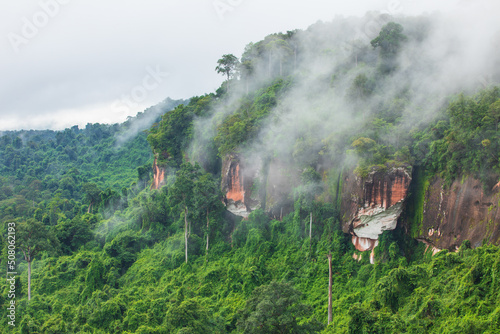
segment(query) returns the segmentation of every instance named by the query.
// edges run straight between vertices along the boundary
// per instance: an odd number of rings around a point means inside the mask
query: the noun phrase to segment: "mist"
[[[120,147],[130,140],[135,138],[139,133],[139,132],[144,131],[150,128],[152,124],[159,120],[159,117],[163,114],[170,111],[176,107],[181,104],[187,103],[190,100],[174,100],[170,98],[166,98],[166,99],[158,104],[146,109],[143,113],[138,113],[136,117],[128,117],[128,119],[125,123],[126,129],[119,134],[115,135],[116,141],[116,146]]]
[[[280,35],[269,35],[264,41],[247,46],[240,60],[253,59],[253,71],[250,77],[241,71],[229,84],[228,95],[217,102],[209,118],[198,119],[195,123],[195,135],[190,152],[197,151],[212,141],[224,119],[237,111],[240,105],[256,90],[282,78],[293,83],[277,99],[277,103],[256,136],[236,149],[236,153],[250,163],[259,164],[264,160],[277,158],[290,164],[299,172],[310,165],[319,171],[323,169],[322,164],[351,165],[356,162],[352,155],[352,142],[359,137],[373,137],[380,143],[398,150],[408,146],[413,133],[424,128],[437,119],[445,117],[446,105],[452,97],[462,92],[470,94],[493,85],[500,80],[500,56],[497,51],[500,44],[500,23],[491,11],[479,6],[445,14],[434,13],[416,16],[394,16],[372,11],[361,17],[339,17],[330,22],[319,22],[304,30],[284,32]],[[374,48],[370,43],[388,22],[395,22],[401,25],[406,38],[395,57],[385,64],[378,48]],[[273,40],[286,39],[286,46],[279,50],[273,49]],[[381,130],[374,134],[372,125],[382,119],[386,120]],[[356,82],[363,83],[364,92],[359,92]]]

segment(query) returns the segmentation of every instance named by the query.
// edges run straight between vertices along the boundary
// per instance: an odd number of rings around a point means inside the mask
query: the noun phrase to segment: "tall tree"
[[[328,325],[332,322],[333,318],[332,309],[332,256],[330,251],[327,256],[328,257],[329,273],[329,277],[328,296]]]
[[[215,69],[217,73],[221,73],[227,76],[228,83],[231,77],[231,76],[235,71],[238,67],[239,61],[237,57],[231,54],[226,54],[222,56],[222,58],[217,61],[217,65]]]
[[[84,194],[84,199],[89,205],[87,212],[90,213],[93,211],[93,207],[97,205],[98,206],[100,202],[101,198],[101,191],[95,183],[91,182],[88,182],[84,184],[83,183],[82,190]]]
[[[245,82],[245,86],[246,94],[248,94],[249,90],[249,83],[254,71],[254,65],[252,60],[242,60],[242,61],[238,67],[238,70],[240,74],[241,78]]]
[[[18,223],[16,227],[17,247],[21,250],[28,265],[28,300],[31,300],[31,264],[33,260],[40,252],[54,249],[54,246],[58,244],[58,240],[48,228],[48,227],[33,219],[30,219],[26,221]]]
[[[206,254],[208,254],[209,247],[210,225],[210,214],[213,212],[221,212],[223,209],[223,205],[221,199],[223,197],[218,183],[212,174],[206,173],[200,176],[195,185],[194,190],[195,200],[196,206],[198,210],[202,211],[206,218]]]
[[[268,51],[269,63],[269,67],[268,71],[270,76],[272,75],[272,71],[273,57],[276,56],[278,60],[279,64],[279,68],[280,76],[284,75],[283,74],[283,63],[293,52],[288,42],[281,38],[276,36],[267,43],[265,47]]]
[[[399,24],[394,22],[390,22],[384,26],[383,26],[379,34],[376,38],[371,41],[371,45],[375,48],[380,48],[380,59],[379,70],[383,73],[389,73],[395,70],[397,63],[397,57],[396,57],[400,50],[402,43],[406,41],[407,37],[403,33],[403,27]]]
[[[489,106],[488,115],[493,119],[495,127],[495,131],[498,131],[498,125],[500,121],[500,100],[498,100]]]
[[[394,22],[390,22],[383,26],[379,34],[376,38],[371,41],[371,45],[375,48],[380,47],[382,57],[391,57],[397,54],[400,48],[402,43],[407,40],[407,36],[402,33],[404,29],[400,24]]]
[[[201,172],[198,164],[193,165],[188,162],[184,162],[181,166],[180,170],[176,173],[176,178],[174,184],[169,192],[169,201],[171,206],[179,209],[184,215],[185,263],[188,263],[188,243],[191,230],[189,220],[190,209],[192,209],[194,204],[193,198],[195,181],[199,176]]]

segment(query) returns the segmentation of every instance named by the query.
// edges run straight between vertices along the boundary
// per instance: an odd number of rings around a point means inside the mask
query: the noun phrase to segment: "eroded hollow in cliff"
[[[235,202],[240,202],[244,203],[245,197],[245,191],[242,184],[243,183],[240,174],[240,167],[238,163],[232,163],[229,170],[228,180],[231,181],[227,183],[227,188],[228,190],[226,194],[226,198]]]

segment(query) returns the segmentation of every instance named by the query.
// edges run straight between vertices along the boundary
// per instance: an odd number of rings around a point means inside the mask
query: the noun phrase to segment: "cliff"
[[[399,168],[393,168],[387,171],[378,171],[370,173],[367,178],[363,179],[357,177],[351,173],[344,177],[342,185],[342,199],[341,203],[342,223],[343,231],[352,235],[352,241],[357,250],[362,251],[373,250],[377,245],[378,236],[386,230],[391,230],[395,229],[399,218],[403,210],[403,203],[407,196],[411,180],[411,174],[410,167],[403,167]]]
[[[159,166],[157,162],[157,158],[156,156],[153,165],[153,181],[151,185],[151,189],[157,189],[161,188],[162,185],[164,185],[165,179],[165,170],[164,168]]]
[[[420,239],[439,249],[447,249],[454,250],[458,248],[464,240],[469,240],[472,247],[478,247],[484,242],[494,244],[499,244],[500,238],[500,212],[499,208],[500,194],[500,186],[496,186],[487,193],[484,192],[483,187],[480,181],[471,177],[465,177],[460,180],[455,180],[450,187],[445,187],[443,179],[439,177],[433,177],[427,181],[427,187],[423,188],[424,200],[420,207],[421,212],[420,217],[412,222],[414,232],[413,237]]]
[[[225,196],[225,202],[227,210],[236,215],[246,217],[253,211],[260,208],[264,210],[274,219],[280,219],[285,215],[293,211],[293,201],[291,198],[293,192],[293,188],[296,184],[298,180],[298,173],[290,168],[283,162],[276,159],[269,161],[263,161],[260,159],[245,159],[239,155],[235,154],[230,154],[223,159],[222,168],[222,173],[221,188]]]
[[[284,216],[293,211],[293,189],[298,185],[299,179],[299,173],[290,165],[278,159],[272,159],[267,165],[265,170],[266,174],[265,201],[265,209],[272,218],[280,220]]]
[[[251,211],[261,207],[261,201],[258,192],[253,186],[257,184],[260,177],[260,162],[252,164],[246,163],[241,159],[239,155],[233,154],[227,156],[223,159],[222,168],[221,188],[225,196],[225,203],[227,210],[236,215],[244,217],[248,217]]]

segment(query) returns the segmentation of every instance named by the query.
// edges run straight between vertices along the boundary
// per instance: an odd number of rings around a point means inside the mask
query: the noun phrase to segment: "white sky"
[[[61,129],[74,125],[120,122],[167,97],[185,98],[215,91],[224,78],[215,72],[216,61],[224,54],[232,53],[239,57],[247,43],[259,41],[268,34],[307,27],[319,20],[330,21],[336,16],[363,16],[367,11],[376,10],[402,14],[418,14],[422,12],[468,10],[470,6],[487,8],[497,0],[447,0],[443,1],[407,0],[296,1],[292,0],[129,0],[28,0],[22,1],[1,1],[0,6],[0,130],[27,129]],[[155,79],[151,72],[160,72]]]

